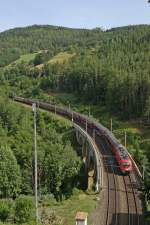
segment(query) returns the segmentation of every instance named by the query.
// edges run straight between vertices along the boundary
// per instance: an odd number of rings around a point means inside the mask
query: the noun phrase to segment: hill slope
[[[129,117],[134,117],[143,115],[149,112],[150,104],[150,65],[149,61],[150,57],[150,26],[146,25],[138,25],[112,29],[105,32],[99,29],[88,30],[84,29],[72,29],[60,27],[48,26],[35,26],[23,28],[18,28],[0,33],[0,65],[3,66],[18,58],[23,54],[36,53],[36,56],[32,58],[31,62],[25,64],[17,65],[13,68],[1,70],[2,80],[10,80],[10,83],[18,88],[20,84],[17,83],[22,75],[29,78],[36,78],[36,81],[32,79],[32,88],[36,83],[36,88],[45,91],[53,91],[70,92],[79,95],[82,100],[95,103],[106,106],[108,110]],[[65,55],[69,54],[74,56],[60,64],[56,60],[61,54]],[[42,63],[42,71],[37,68]],[[21,82],[27,82],[27,80],[24,81],[21,77]],[[21,85],[26,88],[26,83]],[[24,94],[27,92],[22,89]]]
[[[102,32],[100,29],[96,30],[76,29],[71,29],[62,27],[48,26],[42,26],[34,25],[34,26],[23,28],[18,28],[10,30],[0,33],[0,66],[3,66],[9,63],[17,58],[22,54],[31,53],[36,52],[40,50],[45,50],[50,49],[48,50],[54,51],[58,48],[66,49],[69,45],[77,45],[82,46],[87,45],[87,44],[92,42],[100,36]],[[13,57],[11,56],[13,53]]]

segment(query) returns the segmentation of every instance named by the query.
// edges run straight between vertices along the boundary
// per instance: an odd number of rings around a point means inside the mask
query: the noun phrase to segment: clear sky
[[[0,0],[0,31],[2,31],[10,28],[26,26],[36,24],[42,24],[59,25],[68,27],[89,28],[99,27],[108,28],[127,25],[136,24],[150,24],[150,4],[147,3],[147,0]]]

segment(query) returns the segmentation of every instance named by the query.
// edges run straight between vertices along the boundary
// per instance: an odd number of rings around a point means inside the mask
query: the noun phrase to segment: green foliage
[[[0,67],[6,66],[7,65],[12,62],[16,60],[20,57],[20,52],[19,48],[11,48],[7,47],[9,48],[1,49],[0,54]]]
[[[9,220],[7,219],[10,219],[12,215],[13,211],[13,202],[9,200],[0,200],[0,221],[5,222]]]
[[[8,147],[1,146],[0,149],[0,195],[1,199],[3,197],[9,198],[7,197],[15,197],[20,193],[20,189],[21,179],[20,169],[18,165],[15,157],[11,149]]]
[[[45,153],[44,170],[44,174],[45,178],[46,186],[49,187],[50,192],[54,193],[54,194],[58,200],[62,198],[62,193],[66,194],[70,192],[70,191],[74,185],[73,183],[74,177],[78,175],[81,165],[80,160],[75,158],[75,154],[76,153],[71,150],[71,146],[68,145],[64,147],[60,144],[56,144],[54,145],[50,145],[49,151]]]
[[[119,115],[124,119],[135,118],[145,116],[149,122],[150,102],[150,81],[149,77],[150,73],[150,66],[149,61],[150,55],[149,38],[150,26],[146,25],[131,26],[103,31],[97,28],[92,30],[78,29],[70,29],[61,27],[47,26],[35,26],[7,31],[0,34],[0,79],[1,83],[0,96],[19,95],[37,98],[49,101],[56,103],[60,102],[67,105],[71,103],[78,105],[79,102],[85,103],[87,107],[80,106],[80,109],[75,108],[84,113],[88,114],[88,105],[94,104],[98,111],[94,115],[101,114],[97,116],[109,128],[109,118],[111,114]],[[82,164],[72,148],[72,142],[73,136],[59,135],[69,130],[68,126],[43,113],[38,113],[37,117],[39,172],[39,181],[42,194],[52,193],[58,200],[71,194],[73,187],[76,186],[76,179]],[[8,145],[15,157],[20,168],[21,174],[21,192],[24,194],[33,194],[32,187],[33,172],[32,153],[32,139],[33,131],[32,116],[29,111],[12,104],[6,104],[6,100],[0,99],[0,130],[1,146]],[[141,144],[141,136],[127,130],[127,147],[134,157],[138,164],[145,166],[146,172],[146,185],[148,184],[150,175],[149,168],[150,157],[149,152],[150,144]],[[121,128],[119,122],[114,122],[115,129]],[[63,63],[58,63],[68,54],[69,60],[62,60]],[[70,98],[63,94],[65,92],[69,93]],[[55,97],[54,93],[59,93],[59,97]],[[35,66],[43,63],[42,67]],[[46,93],[52,94],[50,98]],[[17,59],[16,63],[10,63]],[[123,138],[118,136],[122,142]],[[71,145],[67,140],[71,140]]]
[[[22,223],[26,223],[34,219],[35,219],[34,213],[35,215],[35,210],[34,205],[33,198],[24,196],[20,196],[20,197],[16,199],[15,206],[15,221],[20,224]]]
[[[17,59],[18,57],[18,51],[23,54],[33,52],[37,52],[41,50],[49,50],[48,56],[49,55],[53,55],[53,53],[57,52],[57,49],[64,49],[68,47],[70,45],[75,45],[84,46],[86,42],[87,43],[93,42],[93,38],[94,39],[98,38],[101,33],[101,30],[97,31],[94,31],[82,29],[74,29],[76,30],[61,27],[51,26],[45,25],[47,26],[39,26],[35,25],[31,27],[22,28],[18,28],[0,33],[0,52],[2,52],[0,55],[0,62],[1,60],[0,66],[4,66]]]
[[[58,216],[57,216],[56,212],[53,211],[49,211],[45,209],[43,209],[41,215],[41,223],[44,225],[59,225],[63,224],[62,221],[62,219]]]
[[[44,50],[46,51],[40,51],[36,56],[33,61],[34,66],[45,63],[46,62],[52,58],[57,52],[57,50],[50,50],[52,51],[48,50]]]
[[[19,48],[22,53],[38,52],[33,60],[33,65],[24,63],[18,64],[13,67],[3,69],[0,76],[3,81],[9,80],[10,85],[19,90],[23,95],[32,96],[38,96],[41,94],[39,89],[46,91],[56,91],[74,93],[83,101],[90,102],[106,106],[109,111],[119,114],[125,118],[137,117],[142,115],[149,110],[149,106],[148,100],[150,92],[150,84],[149,75],[150,67],[147,59],[149,58],[149,40],[148,38],[150,26],[144,25],[139,26],[132,26],[109,30],[103,33],[100,29],[87,30],[67,29],[67,28],[47,26],[36,26],[25,28],[11,30],[0,34],[0,49],[5,46],[7,50],[8,41],[13,48]],[[74,55],[69,62],[57,63],[56,57],[58,52],[64,52],[64,53],[70,52]],[[21,85],[23,76],[30,78],[29,88],[24,88],[25,84]],[[33,66],[44,63],[44,66],[39,69]],[[56,63],[45,63],[50,59]],[[28,37],[24,41],[24,36]],[[7,37],[6,42],[4,37]]]
[[[86,30],[70,29],[66,28],[49,26],[35,26],[11,30],[0,34],[0,49],[8,49],[7,45],[9,42],[9,48],[19,49],[23,53],[38,52],[33,60],[33,65],[37,65],[46,62],[59,52],[68,50],[76,55],[68,62],[67,61],[62,64],[58,64],[57,61],[53,64],[48,64],[40,69],[35,68],[25,63],[8,68],[2,71],[1,79],[6,80],[11,80],[10,84],[20,89],[21,76],[28,76],[33,82],[33,78],[38,78],[38,82],[30,84],[30,91],[26,88],[26,94],[23,87],[21,93],[35,96],[39,95],[39,87],[45,90],[55,90],[71,92],[78,94],[82,100],[105,105],[110,110],[116,113],[123,114],[123,117],[131,117],[140,116],[144,114],[148,107],[148,98],[150,93],[149,82],[149,64],[147,59],[149,56],[149,40],[148,38],[150,26],[142,25],[140,26],[132,26],[109,30],[103,33],[100,29]],[[24,40],[24,35],[27,38]]]
[[[43,63],[44,62],[42,58],[42,54],[38,54],[38,56],[37,54],[33,62],[35,66]]]
[[[32,112],[28,108],[22,107],[15,103],[10,103],[7,98],[0,98],[0,136],[1,140],[0,155],[0,198],[11,197],[16,197],[19,193],[26,194],[33,194],[33,178],[34,174],[33,169],[33,123]],[[64,195],[70,194],[72,189],[76,184],[76,177],[80,171],[81,162],[73,148],[71,142],[67,142],[69,136],[70,140],[74,139],[67,134],[70,129],[70,125],[62,120],[56,118],[48,113],[38,112],[37,115],[37,130],[38,152],[38,179],[40,191],[43,194],[53,193],[58,200]],[[60,135],[64,133],[67,135]]]
[[[49,207],[50,208],[51,207],[56,204],[57,204],[56,200],[54,196],[55,195],[49,194],[45,194],[47,195],[41,195],[40,199],[40,203],[41,207],[46,207],[44,208]]]

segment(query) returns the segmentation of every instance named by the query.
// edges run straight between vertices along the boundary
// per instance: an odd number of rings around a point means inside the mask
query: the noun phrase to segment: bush
[[[79,189],[75,188],[73,188],[73,193],[72,191],[73,196],[78,196],[79,194],[83,194],[83,191]]]
[[[43,209],[43,211],[41,213],[41,223],[44,225],[59,225],[63,224],[62,221],[62,219],[58,216],[57,216],[56,212],[52,211],[49,211],[45,209]]]
[[[48,195],[43,195],[40,200],[40,202],[43,208],[44,207],[49,207],[54,205],[57,204],[56,200],[52,194],[46,194]]]
[[[36,217],[34,216],[35,210],[34,203],[32,198],[31,197],[21,196],[17,199],[16,198],[15,211],[15,221],[19,223],[25,223],[30,221],[34,219]]]
[[[0,149],[0,197],[2,198],[11,197],[15,197],[19,194],[20,190],[21,179],[20,172],[20,168],[17,163],[17,161],[12,150],[9,147],[5,146],[1,146]]]
[[[8,218],[10,218],[12,211],[12,203],[7,201],[8,200],[1,200],[0,203],[0,219],[3,223],[4,222],[8,220]]]

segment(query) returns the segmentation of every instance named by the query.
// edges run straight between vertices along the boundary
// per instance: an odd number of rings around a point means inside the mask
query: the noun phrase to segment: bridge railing
[[[141,187],[142,182],[143,178],[142,174],[140,170],[135,161],[129,152],[128,152],[130,159],[131,159],[134,170],[134,172],[136,176],[136,178],[139,178],[137,179],[136,180],[136,181],[139,187]]]

